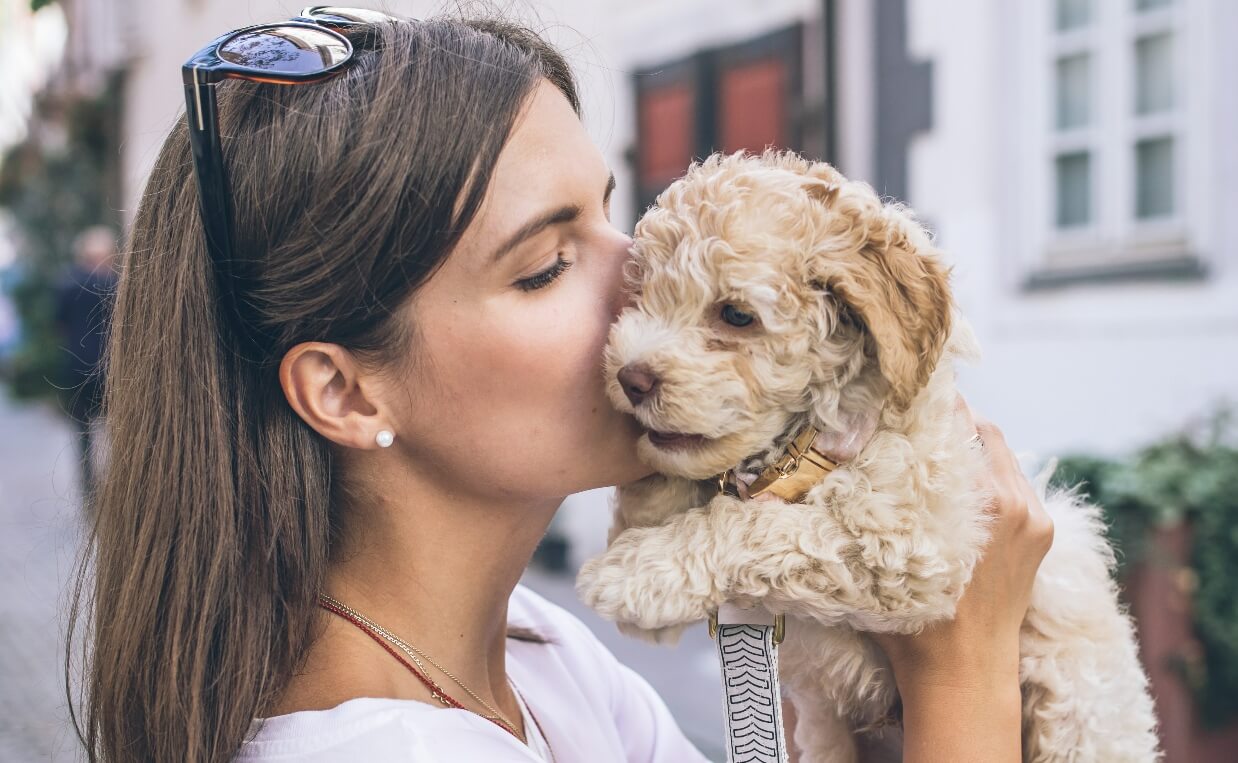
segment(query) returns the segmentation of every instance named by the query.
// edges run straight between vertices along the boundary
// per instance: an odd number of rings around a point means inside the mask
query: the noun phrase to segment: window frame
[[[1009,192],[1017,219],[1020,285],[1026,289],[1060,286],[1075,281],[1192,277],[1203,276],[1204,268],[1195,247],[1203,222],[1200,218],[1206,168],[1201,166],[1202,126],[1207,118],[1195,71],[1207,61],[1191,47],[1203,35],[1198,0],[1176,0],[1166,7],[1137,12],[1134,0],[1092,0],[1093,19],[1086,26],[1060,31],[1056,29],[1056,3],[1016,3],[1008,20],[1016,46],[1015,78],[1020,86],[1001,102],[1014,112],[1016,189]],[[1170,113],[1136,116],[1135,40],[1162,31],[1173,33],[1174,105]],[[1141,137],[1163,135],[1173,137],[1173,214],[1162,218],[1137,218],[1136,141]],[[1058,227],[1056,158],[1073,149],[1090,151],[1090,218],[1088,224],[1069,228]],[[1090,53],[1088,125],[1062,131],[1057,127],[1057,63],[1063,56],[1085,51]]]

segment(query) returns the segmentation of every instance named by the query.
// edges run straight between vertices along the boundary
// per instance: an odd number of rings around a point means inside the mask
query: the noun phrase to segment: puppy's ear
[[[944,265],[926,233],[905,210],[896,204],[884,205],[866,184],[847,182],[824,194],[819,191],[808,193],[824,220],[812,265],[815,280],[827,283],[831,291],[844,301],[861,320],[874,341],[879,369],[890,389],[887,403],[897,410],[905,410],[928,379],[939,360],[951,327],[952,300],[949,288],[949,268]]]

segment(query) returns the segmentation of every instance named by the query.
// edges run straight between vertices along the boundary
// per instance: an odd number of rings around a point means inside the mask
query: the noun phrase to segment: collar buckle
[[[790,503],[796,503],[802,500],[808,490],[823,479],[839,465],[813,446],[818,433],[813,427],[807,426],[787,446],[786,453],[762,471],[751,483],[746,485],[748,498],[753,498],[768,492]],[[737,476],[732,468],[718,475],[718,494],[740,497]]]
[[[780,479],[785,479],[791,476],[798,470],[801,457],[788,452],[775,466]]]

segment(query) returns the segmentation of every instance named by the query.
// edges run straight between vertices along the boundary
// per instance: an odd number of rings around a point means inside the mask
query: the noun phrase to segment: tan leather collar
[[[800,502],[810,489],[839,465],[815,447],[818,433],[814,427],[806,426],[787,447],[787,452],[779,460],[765,468],[747,487],[747,497],[752,499],[766,492],[792,503]],[[718,476],[719,493],[741,498],[738,479],[733,468]]]

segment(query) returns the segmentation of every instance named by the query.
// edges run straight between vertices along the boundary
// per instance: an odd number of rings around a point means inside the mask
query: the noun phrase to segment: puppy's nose
[[[621,368],[617,375],[618,380],[625,394],[633,406],[638,406],[656,390],[659,381],[648,366],[642,363],[628,364]]]

